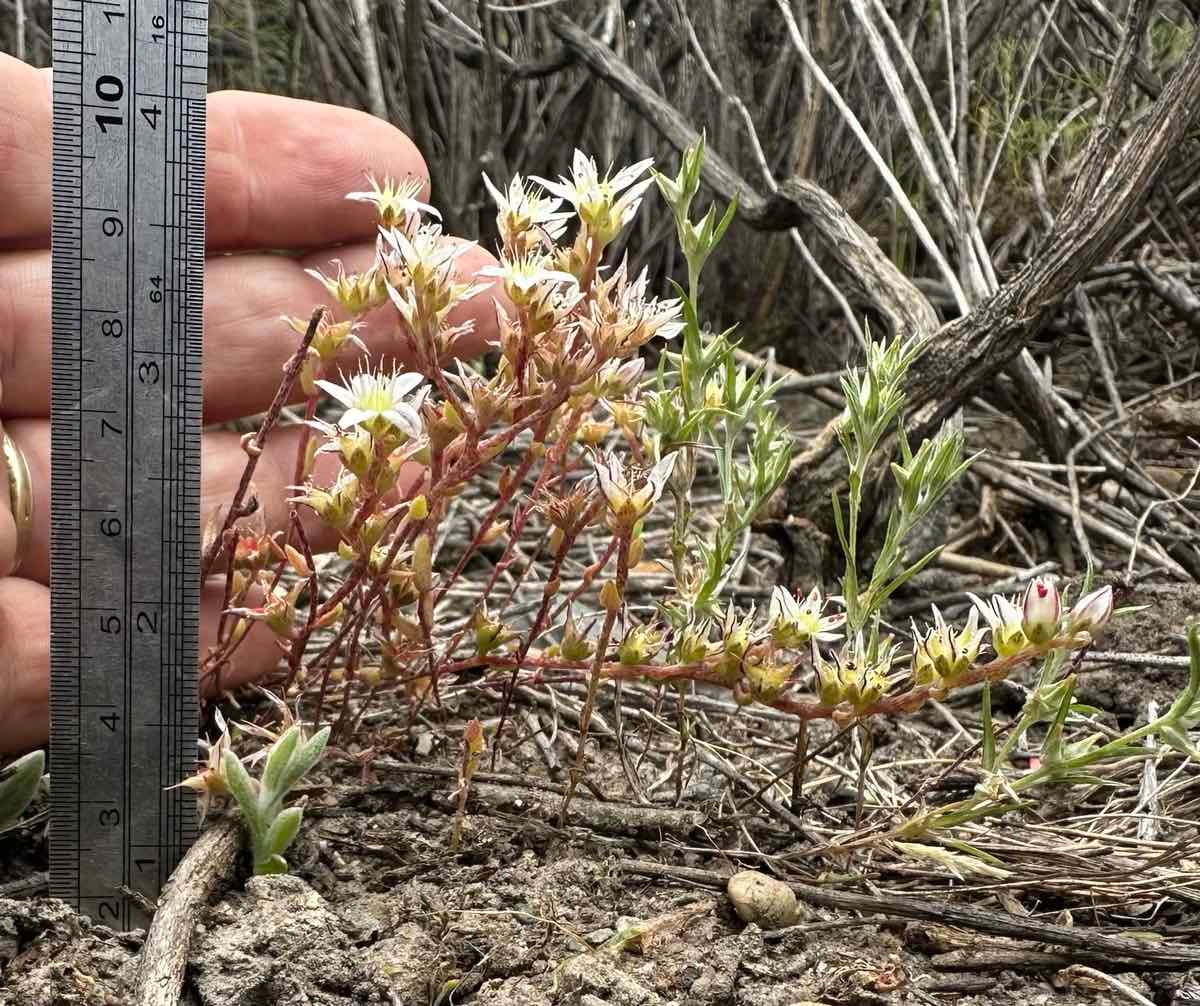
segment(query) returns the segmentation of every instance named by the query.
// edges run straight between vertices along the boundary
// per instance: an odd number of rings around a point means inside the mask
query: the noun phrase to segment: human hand
[[[278,386],[282,368],[296,346],[296,335],[278,320],[281,314],[307,315],[316,304],[329,302],[325,289],[303,271],[341,257],[349,272],[369,266],[374,257],[374,208],[345,201],[345,192],[362,189],[367,169],[381,176],[427,178],[427,167],[412,142],[389,124],[358,111],[280,97],[222,91],[209,96],[204,333],[204,420],[214,423],[265,410]],[[17,558],[17,525],[10,510],[7,471],[0,455],[0,754],[42,744],[47,737],[50,651],[49,538],[50,525],[51,207],[51,90],[49,73],[0,55],[0,204],[0,424],[27,461],[34,495],[33,520],[18,573],[12,575]],[[255,480],[269,530],[284,530],[299,430],[274,433],[256,471]],[[231,498],[246,460],[236,433],[209,431],[203,441],[202,514]],[[274,668],[280,653],[269,633],[251,633],[222,677],[223,687],[252,679]],[[468,353],[495,336],[495,315],[489,290],[463,305],[452,321],[476,320],[475,336],[463,347]],[[368,321],[361,336],[377,362],[396,345],[396,313],[382,310]],[[223,593],[220,585],[203,589],[201,654],[212,645]],[[459,271],[469,276],[495,260],[475,247],[455,260]],[[303,255],[264,254],[266,250],[299,249]],[[348,370],[355,366],[353,353],[344,360]],[[333,547],[327,538],[313,546]]]

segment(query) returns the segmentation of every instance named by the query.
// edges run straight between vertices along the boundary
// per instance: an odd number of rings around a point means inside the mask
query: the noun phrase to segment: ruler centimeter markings
[[[138,897],[153,899],[198,831],[194,793],[170,788],[193,771],[196,757],[200,536],[199,528],[205,128],[207,73],[207,0],[53,0],[52,447],[51,893],[101,922],[123,930],[146,924]]]

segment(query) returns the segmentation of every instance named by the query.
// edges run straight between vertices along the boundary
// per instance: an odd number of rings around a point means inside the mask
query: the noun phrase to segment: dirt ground
[[[219,1006],[486,1003],[498,1006],[705,1004],[796,1006],[805,1003],[916,1003],[1013,1004],[1117,1002],[1123,1000],[1062,976],[948,969],[938,956],[954,955],[952,934],[924,923],[862,924],[843,915],[844,928],[832,928],[835,913],[810,911],[801,927],[780,937],[740,922],[723,893],[627,875],[612,864],[626,856],[657,857],[690,836],[597,837],[521,817],[520,808],[472,815],[467,849],[455,856],[445,849],[450,820],[442,787],[417,783],[388,793],[364,792],[358,806],[328,808],[313,820],[296,852],[293,876],[250,879],[202,914],[183,1002]],[[0,1003],[22,1006],[125,1003],[142,936],[91,925],[57,901],[0,901],[0,960],[5,968]],[[1121,975],[1121,980],[1156,1002],[1169,1002],[1182,977]],[[719,869],[728,865],[702,855],[682,854],[684,860]]]
[[[1200,984],[1182,973],[1116,973],[1122,991],[1071,965],[1061,950],[892,915],[873,916],[802,905],[791,926],[771,932],[739,920],[719,879],[749,866],[787,877],[866,891],[907,890],[917,876],[938,901],[970,903],[1118,932],[1132,928],[1175,936],[1200,932],[1195,853],[1178,864],[1191,875],[1173,893],[1146,891],[1148,906],[1107,904],[1096,879],[1121,863],[1119,841],[1065,887],[1046,878],[1002,894],[870,849],[814,852],[812,841],[765,812],[710,764],[690,759],[678,809],[671,793],[672,738],[644,731],[629,715],[643,699],[629,689],[622,695],[626,749],[643,755],[623,766],[610,736],[616,719],[610,696],[593,767],[564,825],[558,822],[561,785],[571,752],[566,729],[536,744],[532,724],[547,725],[545,704],[521,702],[496,775],[483,770],[473,783],[461,849],[452,852],[456,740],[467,714],[494,714],[494,706],[465,690],[454,714],[406,732],[386,714],[369,721],[359,747],[336,754],[303,789],[309,806],[288,877],[233,880],[199,919],[182,1003],[218,1006],[487,1003],[497,1006],[705,1004],[732,1006],[898,1003],[1023,1004],[1128,1002],[1183,1003]],[[142,936],[95,926],[54,900],[0,900],[0,1005],[125,1004]],[[928,773],[920,752],[945,741],[946,722],[926,709],[908,720],[879,726],[874,758],[886,780],[868,793],[868,821],[881,784],[900,797]],[[1182,684],[1182,669],[1099,668],[1084,675],[1087,699],[1126,719],[1153,697],[1165,702]],[[1196,594],[1149,586],[1156,614],[1105,639],[1105,648],[1180,652],[1178,629],[1196,609]],[[852,833],[856,816],[854,776],[814,772],[799,817],[823,835]],[[45,869],[44,826],[0,836],[0,893],[37,889],[36,871]],[[695,736],[781,747],[786,724],[716,711],[698,715]],[[1010,814],[990,831],[991,848],[1008,867],[1022,862],[1015,823]],[[715,882],[641,875],[629,862],[704,870]],[[371,745],[394,752],[364,770],[357,755]],[[1162,842],[1195,840],[1186,813],[1176,833],[1158,835]],[[644,804],[633,799],[631,777],[656,795]],[[954,714],[969,722],[969,702]]]

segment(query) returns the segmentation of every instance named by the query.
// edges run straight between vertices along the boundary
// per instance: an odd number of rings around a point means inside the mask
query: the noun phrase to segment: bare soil
[[[724,876],[748,867],[851,891],[909,893],[1113,933],[1133,930],[1187,943],[1200,931],[1193,809],[1200,798],[1195,772],[1173,794],[1180,826],[1160,826],[1149,855],[1114,822],[1111,841],[1088,815],[1112,806],[1112,795],[1051,793],[1035,815],[1008,815],[974,838],[1013,878],[1004,885],[889,853],[886,843],[850,842],[897,818],[897,809],[939,769],[943,777],[921,797],[930,804],[956,798],[973,782],[967,768],[943,771],[966,744],[954,742],[947,715],[969,728],[976,710],[969,700],[875,727],[872,768],[864,778],[863,824],[855,831],[859,785],[846,736],[834,742],[809,768],[797,815],[811,834],[798,834],[719,770],[689,754],[678,807],[672,777],[677,738],[646,724],[672,722],[673,698],[653,713],[654,694],[625,687],[619,719],[609,693],[588,778],[564,824],[559,822],[561,784],[571,759],[570,690],[559,695],[562,730],[544,702],[520,701],[495,775],[483,770],[473,782],[461,849],[451,850],[457,753],[455,735],[470,714],[495,715],[491,699],[464,688],[445,711],[409,732],[397,716],[378,715],[354,748],[337,753],[305,787],[306,825],[289,855],[293,873],[281,878],[231,878],[225,894],[199,917],[182,1003],[218,1006],[487,1003],[499,1006],[701,1004],[748,1006],[891,1003],[1025,1004],[1130,1002],[1181,1003],[1199,985],[1183,973],[1106,969],[1126,987],[1122,992],[1071,964],[1089,958],[1058,947],[977,934],[927,921],[802,906],[795,925],[775,933],[741,922],[722,889],[681,879],[639,876],[628,861],[696,868]],[[0,1005],[125,1004],[142,936],[95,926],[57,901],[0,899]],[[1086,668],[1081,696],[1104,709],[1109,726],[1143,715],[1148,699],[1166,703],[1184,681],[1183,669]],[[710,751],[741,743],[764,765],[789,749],[792,724],[720,709],[714,696],[694,714],[693,735]],[[1197,591],[1149,585],[1135,596],[1153,600],[1154,614],[1105,638],[1105,649],[1182,653],[1179,629],[1197,610]],[[0,891],[37,888],[36,871],[45,868],[44,826],[0,836]],[[1122,871],[1153,878],[1155,856],[1175,869],[1174,880],[1124,887],[1113,878]],[[744,759],[731,758],[738,775],[776,785]],[[1077,829],[1049,835],[1026,829],[1055,823]],[[362,768],[366,747],[393,752]],[[620,725],[625,743],[624,765],[611,735]],[[1095,831],[1098,841],[1081,844],[1077,830]],[[812,741],[815,750],[833,736],[826,730]],[[535,722],[544,729],[541,746],[531,734]]]

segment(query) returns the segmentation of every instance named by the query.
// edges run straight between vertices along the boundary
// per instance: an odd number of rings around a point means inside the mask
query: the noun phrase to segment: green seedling
[[[0,834],[15,826],[37,793],[43,777],[45,761],[44,751],[38,750],[21,757],[0,772]]]
[[[317,762],[326,746],[331,731],[327,726],[305,741],[299,725],[293,725],[277,738],[267,754],[260,780],[253,779],[236,753],[226,749],[221,762],[225,785],[238,804],[250,835],[255,875],[286,873],[288,865],[282,854],[296,838],[302,818],[302,806],[283,807],[288,793]]]

